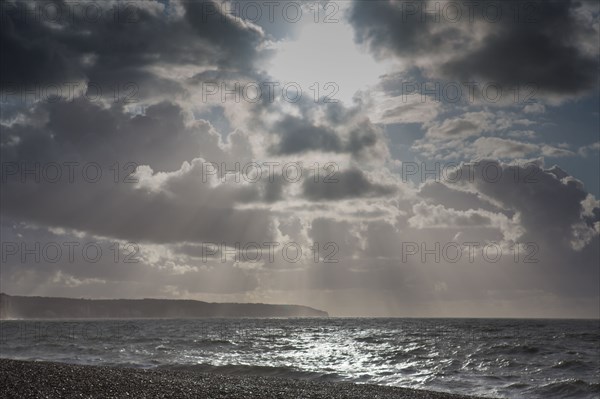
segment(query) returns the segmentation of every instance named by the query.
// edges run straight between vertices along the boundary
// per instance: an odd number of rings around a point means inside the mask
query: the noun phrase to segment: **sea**
[[[600,320],[443,319],[365,318],[270,318],[264,319],[165,319],[107,320],[5,320],[0,322],[0,357],[25,360],[39,360],[79,364],[186,370],[199,372],[284,377],[322,381],[339,381],[404,387],[498,398],[600,398]]]

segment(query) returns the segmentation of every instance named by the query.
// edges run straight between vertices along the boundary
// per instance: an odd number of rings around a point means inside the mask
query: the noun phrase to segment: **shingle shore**
[[[187,371],[180,371],[75,365],[58,363],[23,361],[0,359],[0,397],[5,398],[185,398],[212,399],[290,399],[294,398],[313,399],[386,399],[390,398],[403,399],[466,399],[466,396],[417,390],[372,385],[310,381],[270,377],[238,376],[199,373]]]

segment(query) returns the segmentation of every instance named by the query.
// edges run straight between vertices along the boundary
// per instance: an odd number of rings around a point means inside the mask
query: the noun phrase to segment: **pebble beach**
[[[0,396],[4,398],[189,398],[212,399],[285,399],[300,398],[313,399],[464,399],[473,397],[427,391],[364,384],[321,382],[272,377],[237,376],[165,370],[96,366],[86,366],[48,362],[41,362],[0,359]]]

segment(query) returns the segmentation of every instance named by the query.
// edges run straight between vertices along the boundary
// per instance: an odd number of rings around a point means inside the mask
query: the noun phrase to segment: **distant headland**
[[[229,318],[252,317],[329,317],[327,312],[305,306],[295,305],[284,305],[253,303],[212,303],[194,300],[154,299],[87,299],[27,296],[12,296],[0,292],[0,319],[76,319],[87,318],[91,319],[112,318]]]

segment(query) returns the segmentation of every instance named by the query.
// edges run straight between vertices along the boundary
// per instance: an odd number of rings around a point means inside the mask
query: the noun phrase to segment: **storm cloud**
[[[591,2],[568,1],[556,2],[501,2],[489,0],[475,3],[427,1],[412,2],[392,1],[354,2],[350,14],[357,42],[365,44],[380,58],[396,56],[409,62],[412,57],[420,58],[437,54],[441,56],[437,62],[416,62],[428,75],[463,82],[493,82],[507,89],[534,84],[539,91],[556,94],[577,94],[597,87],[598,53],[598,26],[585,21],[584,10],[593,9]]]
[[[340,316],[411,316],[596,317],[598,310],[598,249],[600,245],[600,205],[598,201],[598,35],[600,12],[595,1],[527,2],[479,1],[469,17],[469,2],[423,1],[340,1],[336,21],[327,24],[305,4],[301,21],[291,22],[277,13],[274,21],[250,21],[226,10],[219,1],[176,1],[92,2],[87,14],[68,1],[8,1],[2,3],[1,46],[1,241],[34,249],[35,245],[95,242],[109,255],[114,244],[135,246],[138,263],[104,257],[101,261],[32,261],[29,255],[12,254],[3,258],[1,290],[10,294],[143,298],[160,297],[230,302],[298,303],[323,309]],[[426,81],[443,84],[454,81],[494,82],[509,92],[507,101],[484,102],[480,94],[453,103],[430,88],[409,94],[405,83],[418,84]],[[252,260],[232,256],[249,245],[251,254],[268,243],[275,254]],[[533,84],[536,90],[528,102],[513,101],[511,88]],[[248,100],[246,90],[267,85],[278,88],[275,95]],[[288,83],[303,90],[297,101],[282,97],[281,88]],[[350,95],[332,99],[326,84]],[[501,250],[503,257],[493,260],[482,248]],[[462,8],[461,18],[451,19],[452,6]],[[463,249],[460,258],[446,256],[455,249]],[[327,32],[317,43],[314,32]],[[464,248],[476,242],[472,255]],[[406,167],[416,168],[407,180]]]

